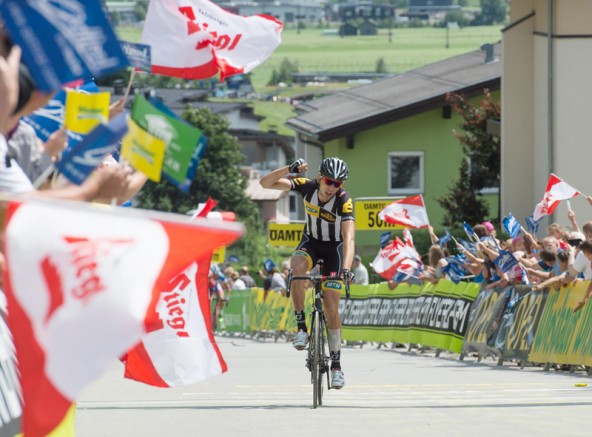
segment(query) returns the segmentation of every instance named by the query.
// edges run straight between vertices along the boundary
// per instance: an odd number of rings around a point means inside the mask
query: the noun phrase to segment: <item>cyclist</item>
[[[295,275],[304,275],[316,265],[319,258],[324,260],[321,274],[328,276],[339,276],[351,283],[354,279],[350,270],[355,250],[353,205],[350,196],[342,187],[343,183],[349,176],[348,166],[343,160],[333,157],[322,160],[318,176],[314,179],[299,177],[287,179],[289,173],[305,173],[309,166],[303,159],[299,159],[290,165],[279,168],[262,177],[260,183],[264,188],[298,192],[302,195],[307,216],[307,224],[301,240],[291,259],[290,265]],[[332,386],[338,390],[346,384],[340,362],[341,342],[341,323],[338,311],[341,287],[343,289],[343,281],[326,281],[323,285],[324,296],[323,301],[327,322],[327,332],[331,361]],[[303,350],[308,342],[308,335],[304,311],[305,289],[305,281],[294,281],[291,286],[291,294],[298,330],[292,345],[298,350]]]

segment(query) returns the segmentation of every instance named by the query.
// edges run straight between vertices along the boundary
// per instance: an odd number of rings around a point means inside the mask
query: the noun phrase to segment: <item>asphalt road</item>
[[[491,358],[478,363],[474,357],[461,362],[454,353],[439,357],[428,351],[422,354],[401,349],[379,349],[374,345],[346,347],[341,354],[347,385],[343,390],[325,391],[324,406],[312,410],[312,389],[310,375],[304,366],[305,352],[294,351],[287,342],[259,341],[235,337],[216,337],[230,370],[225,374],[194,385],[170,389],[158,389],[124,379],[122,365],[116,362],[105,376],[90,386],[79,400],[76,418],[76,435],[80,437],[101,436],[176,436],[225,436],[244,435],[281,437],[318,435],[323,436],[467,436],[590,436],[590,414],[592,410],[592,379],[582,372],[574,374],[554,371],[544,372],[539,366],[522,369],[510,362],[499,368]],[[591,387],[575,387],[586,382]]]

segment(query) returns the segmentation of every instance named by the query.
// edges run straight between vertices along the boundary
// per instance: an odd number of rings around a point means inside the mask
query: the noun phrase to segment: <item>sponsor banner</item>
[[[305,223],[280,223],[270,222],[268,225],[268,244],[273,247],[296,247],[299,243],[302,237],[305,225]]]
[[[495,345],[501,351],[503,359],[513,359],[526,360],[530,351],[539,322],[545,305],[548,293],[548,291],[532,292],[529,287],[523,285],[519,285],[514,287],[512,295],[506,311],[502,318]]]
[[[231,290],[230,299],[228,303],[224,308],[222,313],[223,321],[218,323],[217,330],[229,332],[240,332],[245,333],[250,331],[250,319],[249,306],[252,294],[250,289],[244,290]],[[214,314],[215,300],[212,300],[211,305],[211,314]]]
[[[528,360],[533,362],[567,364],[592,366],[592,310],[592,306],[589,301],[581,310],[574,313],[573,308],[584,298],[590,281],[574,281],[571,286],[563,287],[558,291],[550,291],[536,332]]]
[[[226,246],[222,246],[214,250],[214,251],[212,255],[212,263],[225,263]]]
[[[363,286],[351,285],[351,299],[340,300],[340,311],[343,327],[343,339],[348,340],[412,343],[449,350],[453,352],[460,352],[463,337],[467,328],[470,307],[479,287],[472,283],[462,283],[456,284],[442,279],[438,284],[417,285],[401,284],[393,291],[389,290],[386,283]]]
[[[473,308],[469,317],[469,324],[462,350],[465,352],[477,352],[481,354],[486,354],[491,353],[495,355],[499,355],[499,351],[495,346],[495,340],[498,334],[499,326],[513,287],[506,287],[487,290],[481,290],[474,303]]]
[[[366,230],[403,229],[404,226],[388,223],[378,217],[378,213],[396,200],[400,199],[400,197],[392,197],[390,198],[379,198],[369,199],[360,198],[354,200],[354,208],[355,226],[356,230]]]

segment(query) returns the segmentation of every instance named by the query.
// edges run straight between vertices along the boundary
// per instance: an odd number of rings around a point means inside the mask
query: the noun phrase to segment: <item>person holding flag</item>
[[[329,276],[341,276],[343,281],[354,282],[354,276],[350,270],[354,256],[355,247],[354,240],[355,232],[352,200],[347,192],[343,188],[343,183],[349,178],[349,169],[344,161],[336,157],[330,157],[323,160],[319,169],[319,173],[315,179],[300,177],[292,179],[286,177],[291,173],[305,173],[309,166],[303,159],[299,159],[290,165],[281,167],[262,177],[260,183],[263,188],[298,192],[302,195],[307,215],[307,223],[301,240],[290,260],[291,268],[298,277],[311,270],[320,257],[324,260],[321,274]],[[344,283],[340,281],[328,281],[323,284],[325,313],[327,317],[327,331],[331,362],[332,387],[338,389],[346,385],[340,362],[341,340],[341,322],[338,311],[340,295]],[[304,310],[305,285],[303,281],[294,281],[291,285],[291,294],[298,330],[292,345],[298,350],[303,350],[308,342],[308,336]]]

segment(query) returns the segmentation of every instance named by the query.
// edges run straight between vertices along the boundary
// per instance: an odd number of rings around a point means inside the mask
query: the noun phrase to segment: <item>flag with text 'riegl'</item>
[[[164,141],[144,130],[132,119],[127,120],[129,130],[128,134],[124,137],[121,147],[121,156],[135,169],[143,173],[152,181],[159,182],[161,178],[166,146]]]
[[[78,185],[82,184],[92,172],[102,163],[104,158],[118,149],[119,145],[118,143],[128,130],[127,123],[127,112],[116,115],[107,125],[101,124],[79,142],[65,150],[61,158],[55,165],[58,170],[70,181]]]
[[[376,257],[370,264],[377,274],[387,280],[391,280],[395,274],[399,266],[404,260],[408,259],[403,252],[405,252],[406,244],[397,237],[393,241],[379,251]]]
[[[155,326],[154,314],[159,314],[161,291],[168,289],[171,279],[195,260],[205,256],[219,246],[233,242],[244,232],[244,227],[237,223],[208,220],[187,221],[186,216],[118,208],[106,209],[70,202],[28,200],[22,203],[12,202],[7,204],[5,228],[5,251],[7,267],[5,286],[9,311],[9,326],[14,338],[24,405],[22,420],[24,436],[46,436],[61,421],[77,398],[88,384],[99,377],[115,360],[138,343],[144,334]],[[38,226],[41,216],[45,226]]]
[[[378,217],[382,220],[392,224],[400,225],[413,228],[424,228],[429,226],[429,222],[422,194],[401,199],[397,200],[389,205],[388,205],[378,213]]]
[[[205,79],[220,75],[220,80],[235,74],[248,73],[267,59],[280,44],[283,24],[275,18],[269,15],[239,16],[226,11],[214,3],[207,0],[159,0],[150,2],[141,39],[143,43],[151,46],[152,62],[152,73],[188,79]]]
[[[548,183],[543,198],[535,207],[533,215],[533,220],[538,221],[544,216],[552,214],[561,200],[566,200],[578,195],[579,191],[554,174],[552,173],[549,178]]]
[[[21,47],[23,61],[28,67],[37,89],[44,92],[50,92],[60,89],[62,85],[79,79],[99,78],[105,75],[122,69],[129,65],[129,61],[124,54],[99,0],[70,0],[66,1],[46,0],[0,0],[0,15],[13,43]]]
[[[199,145],[199,141],[203,133],[198,129],[174,117],[150,104],[143,96],[137,95],[132,106],[131,117],[133,121],[150,134],[164,141],[166,148],[162,170],[163,174],[180,184],[186,182],[192,159]]]

